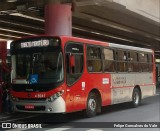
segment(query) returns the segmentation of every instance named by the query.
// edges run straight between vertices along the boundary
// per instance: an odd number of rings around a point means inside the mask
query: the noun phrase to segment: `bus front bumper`
[[[42,101],[30,100],[24,100],[12,101],[14,107],[14,111],[19,112],[27,112],[42,113],[65,113],[66,111],[66,105],[64,100],[61,96],[59,97],[55,100],[52,102],[48,102],[46,99]]]

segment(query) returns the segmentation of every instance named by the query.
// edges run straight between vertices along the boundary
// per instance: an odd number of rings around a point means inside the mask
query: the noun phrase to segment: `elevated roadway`
[[[48,0],[56,3],[69,4],[73,4],[72,24],[73,24],[72,28],[73,36],[82,37],[86,38],[123,44],[148,48],[154,49],[156,53],[156,57],[159,58],[160,56],[160,21],[160,0],[98,0]],[[44,34],[44,8],[47,1],[41,0],[0,0],[0,40],[12,40],[26,36],[31,35]]]

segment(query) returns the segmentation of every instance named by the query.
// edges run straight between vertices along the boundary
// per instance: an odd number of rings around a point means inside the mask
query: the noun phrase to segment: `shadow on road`
[[[79,120],[86,119],[85,111],[80,111],[78,112],[71,113],[65,114],[41,114],[37,116],[30,119],[25,119],[24,122],[29,123],[48,123],[46,124],[55,123],[64,123],[71,122]],[[132,109],[130,104],[128,103],[122,103],[124,104],[119,104],[110,106],[102,107],[102,112],[99,114],[97,115],[102,115],[120,111],[124,110],[128,110]],[[146,104],[142,104],[141,106],[145,105]]]

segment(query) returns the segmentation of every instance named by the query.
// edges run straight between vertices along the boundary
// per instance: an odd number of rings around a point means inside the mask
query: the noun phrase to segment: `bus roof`
[[[61,36],[64,37],[73,38],[77,40],[80,40],[88,42],[89,43],[87,44],[92,43],[96,45],[98,45],[99,42],[100,45],[104,45],[105,47],[105,45],[110,47],[122,49],[132,50],[137,51],[148,52],[152,53],[154,51],[151,49],[143,48],[131,46],[118,44],[114,43],[101,41],[88,39],[84,38],[75,37]]]
[[[131,50],[138,51],[148,52],[152,53],[153,50],[151,49],[143,48],[131,46],[123,45],[112,43],[108,43],[109,45],[109,47],[113,47],[118,48]]]
[[[78,41],[78,40],[85,43],[85,42],[89,44],[93,44],[103,46],[107,46],[115,48],[124,49],[138,51],[148,52],[152,53],[154,51],[151,49],[143,48],[131,46],[124,45],[118,44],[107,42],[101,41],[90,39],[77,37],[67,36],[56,36],[54,37],[66,38],[73,39]],[[28,38],[36,37],[49,36],[53,36],[51,35],[43,35],[45,34],[41,35],[31,36],[25,37],[26,40]],[[19,40],[24,39],[25,38],[20,38],[21,39],[16,39]]]

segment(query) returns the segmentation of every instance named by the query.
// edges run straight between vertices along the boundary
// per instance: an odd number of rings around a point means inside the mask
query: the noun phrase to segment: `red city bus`
[[[155,95],[155,73],[154,54],[152,50],[148,49],[103,42],[79,38],[64,36],[55,37],[51,36],[37,36],[35,37],[30,37],[17,40],[11,43],[11,54],[12,66],[11,79],[12,87],[10,91],[15,111],[22,112],[52,113],[65,113],[85,110],[88,117],[95,116],[97,112],[101,112],[101,107],[104,106],[126,102],[131,102],[133,107],[137,107],[143,98]]]

